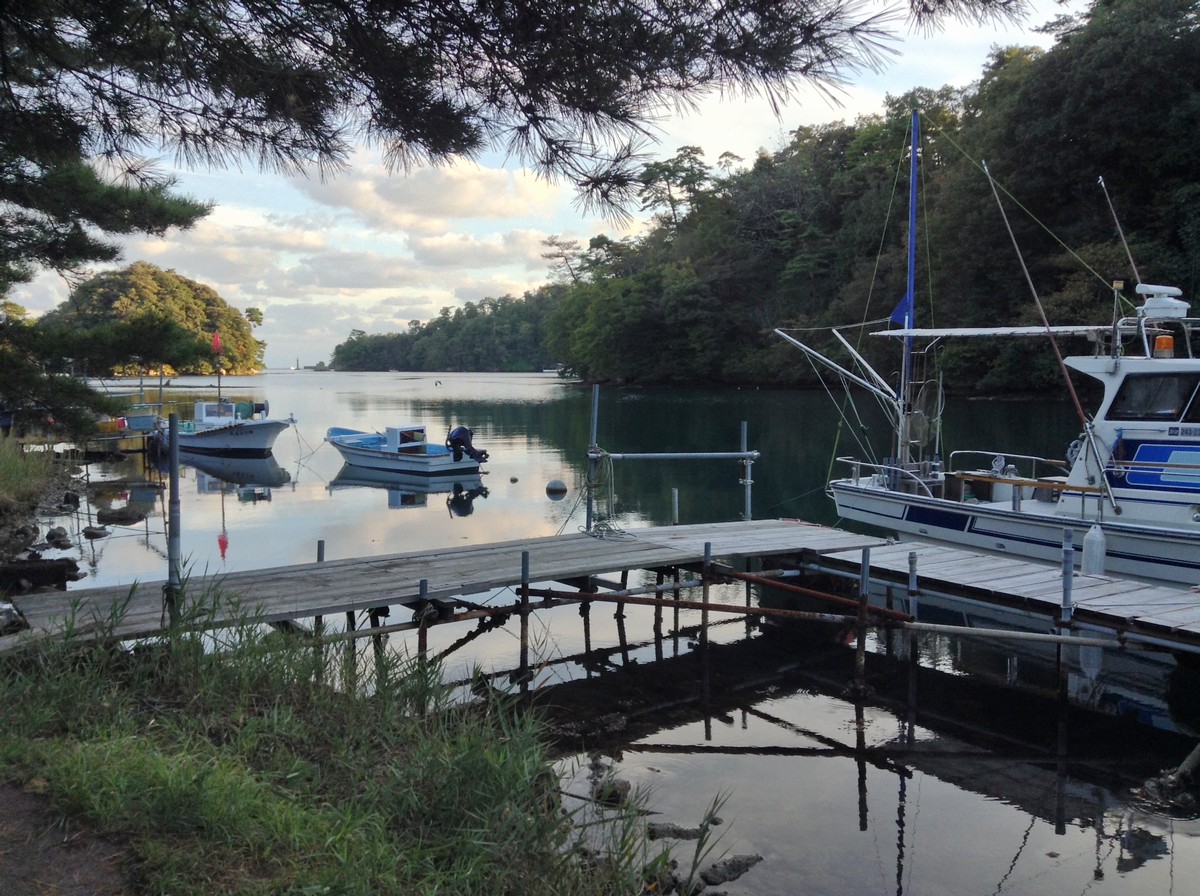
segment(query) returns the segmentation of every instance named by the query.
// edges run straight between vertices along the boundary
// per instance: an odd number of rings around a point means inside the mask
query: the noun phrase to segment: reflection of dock
[[[624,596],[623,586],[593,577],[638,571],[702,570],[708,547],[716,579],[735,571],[786,565],[869,580],[875,586],[886,586],[902,600],[914,583],[918,593],[955,593],[998,608],[1018,609],[1044,621],[1043,630],[1026,638],[1052,638],[1062,605],[1063,583],[1059,567],[929,544],[889,544],[881,539],[785,519],[629,530],[625,537],[597,538],[576,534],[231,573],[209,581],[194,576],[188,586],[194,600],[212,585],[223,595],[238,595],[243,611],[253,610],[265,622],[281,622],[431,599],[469,609],[475,606],[458,598],[491,590],[547,582],[567,582],[579,592],[537,592],[548,606],[566,599],[628,600],[632,603],[661,600],[653,597]],[[1104,576],[1075,575],[1072,581],[1074,629],[1150,646],[1200,654],[1200,601],[1193,591]],[[58,631],[72,606],[77,606],[75,631],[80,631],[92,618],[111,619],[111,609],[127,599],[129,588],[119,587],[30,596],[21,606],[35,633],[43,636]],[[125,637],[154,634],[162,629],[162,582],[138,585],[123,621],[113,633]],[[205,622],[216,628],[237,620],[220,605]],[[773,610],[744,607],[711,608],[766,616]],[[13,645],[15,635],[0,639],[0,651]]]

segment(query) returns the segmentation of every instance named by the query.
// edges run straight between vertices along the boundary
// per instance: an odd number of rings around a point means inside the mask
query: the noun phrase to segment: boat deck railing
[[[948,474],[960,477],[980,475],[1013,479],[1026,479],[1032,481],[1069,474],[1070,464],[1066,459],[1051,459],[1039,456],[973,449],[953,451],[949,456]]]
[[[931,462],[921,462],[914,464],[873,463],[851,456],[836,457],[837,462],[850,465],[851,470],[850,479],[856,482],[862,478],[865,470],[870,476],[879,477],[879,485],[886,485],[889,490],[900,491],[918,492],[930,497],[936,497],[931,486],[937,487],[942,480],[939,467]]]

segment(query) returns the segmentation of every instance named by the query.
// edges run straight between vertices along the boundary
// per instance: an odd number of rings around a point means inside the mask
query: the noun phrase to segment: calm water
[[[541,688],[650,675],[629,711],[640,718],[627,740],[602,752],[619,775],[650,790],[649,806],[659,820],[694,826],[715,797],[725,796],[720,852],[763,856],[746,876],[717,888],[731,894],[937,894],[1192,893],[1200,876],[1200,825],[1150,810],[1130,790],[1145,773],[1177,764],[1195,742],[1157,729],[1179,727],[1165,692],[1179,672],[1166,663],[1133,670],[1112,656],[1072,686],[1115,694],[1105,708],[1142,718],[1146,725],[1058,723],[1041,698],[1020,698],[992,683],[1014,677],[1037,682],[1048,658],[943,638],[922,640],[922,710],[914,720],[881,697],[861,707],[843,698],[850,661],[773,631],[747,634],[741,623],[714,628],[714,645],[762,660],[761,683],[685,711],[648,711],[659,685],[679,669],[693,677],[694,641],[685,636],[654,647],[649,609],[627,608],[623,618],[597,603],[586,635],[575,607],[538,615],[534,640]],[[207,574],[312,561],[321,540],[327,560],[487,542],[583,528],[582,493],[592,392],[545,375],[278,373],[222,380],[223,394],[270,402],[273,417],[295,415],[298,425],[277,440],[274,462],[252,471],[182,470],[182,546],[190,570]],[[823,491],[838,428],[825,395],[757,390],[689,391],[603,390],[598,443],[610,452],[737,451],[743,419],[762,460],[753,466],[753,515],[836,522]],[[123,462],[88,465],[89,499],[77,513],[43,521],[68,527],[88,576],[72,588],[164,579],[166,546],[160,473],[132,456]],[[321,440],[329,425],[371,429],[422,421],[436,439],[455,423],[468,423],[492,458],[478,495],[420,494],[338,484],[341,457]],[[614,463],[615,523],[626,530],[671,522],[671,489],[678,489],[681,523],[740,519],[744,495],[735,461],[628,461]],[[945,434],[951,443],[1053,454],[1077,434],[1066,404],[960,402],[949,407]],[[504,628],[447,657],[451,676],[477,662],[496,670],[515,666],[516,633]],[[149,511],[144,521],[91,541],[79,534],[102,512],[131,506]],[[445,650],[465,632],[448,625],[431,631],[430,649]],[[211,396],[206,380],[176,380],[181,400]],[[879,647],[878,684],[904,678]],[[572,792],[586,790],[586,755],[565,764],[577,776]],[[579,661],[586,648],[612,650],[604,663]],[[568,494],[555,502],[545,493],[551,479],[566,483]],[[773,674],[782,656],[800,667]],[[511,603],[512,593],[471,598]],[[236,485],[240,473],[257,481]]]

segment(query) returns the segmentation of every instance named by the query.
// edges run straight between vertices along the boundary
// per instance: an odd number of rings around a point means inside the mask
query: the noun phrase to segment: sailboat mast
[[[914,107],[911,117],[910,179],[908,229],[907,280],[903,314],[903,327],[910,328],[914,327],[917,220],[917,189],[919,146],[919,111]],[[903,353],[899,394],[901,403],[897,433],[897,459],[903,465],[911,462],[910,416],[913,402],[912,389],[912,367],[913,337],[905,337],[903,344]]]

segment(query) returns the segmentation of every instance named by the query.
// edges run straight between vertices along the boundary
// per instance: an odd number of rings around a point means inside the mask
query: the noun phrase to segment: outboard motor
[[[464,425],[459,425],[450,430],[446,440],[446,445],[453,453],[455,462],[461,460],[464,454],[476,462],[483,463],[488,460],[488,453],[474,448],[472,441],[474,432]]]

